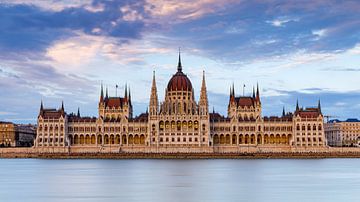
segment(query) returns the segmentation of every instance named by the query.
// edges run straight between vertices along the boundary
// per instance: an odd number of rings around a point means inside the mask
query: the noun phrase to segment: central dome
[[[179,58],[177,70],[178,70],[176,74],[173,75],[168,84],[167,89],[169,91],[192,91],[192,86],[191,82],[187,76],[182,72],[182,68],[180,54],[179,52]]]

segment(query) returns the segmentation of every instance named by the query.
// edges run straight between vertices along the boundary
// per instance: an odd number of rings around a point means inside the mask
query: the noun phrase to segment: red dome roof
[[[182,72],[181,58],[180,53],[180,49],[179,51],[179,57],[178,61],[177,72],[170,80],[168,84],[167,89],[169,91],[192,91],[192,86],[191,82],[187,76]]]
[[[192,86],[191,82],[187,76],[181,71],[178,71],[170,80],[168,84],[167,89],[169,91],[192,91]]]

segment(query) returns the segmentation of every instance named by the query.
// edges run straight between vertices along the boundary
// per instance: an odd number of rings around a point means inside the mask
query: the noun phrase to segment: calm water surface
[[[360,201],[360,159],[332,159],[310,160],[52,160],[30,159],[0,159],[0,201],[30,201],[45,202],[69,201],[73,202],[82,201],[90,202],[109,201],[152,201],[161,202],[192,201],[196,202],[203,201],[327,201]]]

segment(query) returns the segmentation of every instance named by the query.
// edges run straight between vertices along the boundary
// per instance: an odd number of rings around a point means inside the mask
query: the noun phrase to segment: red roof
[[[113,108],[111,107],[120,108],[118,107],[122,108],[124,104],[127,100],[126,98],[116,97],[111,97],[106,99],[105,100],[105,106],[108,107]]]
[[[190,91],[192,90],[192,86],[191,82],[187,76],[184,73],[180,71],[178,71],[170,80],[168,84],[167,89],[169,91]]]
[[[254,98],[250,97],[235,97],[235,101],[238,107],[239,106],[254,106],[255,100]]]
[[[49,109],[42,109],[44,110],[40,111],[40,116],[42,116],[42,118],[47,119],[59,119],[62,115],[63,117],[65,116],[65,112],[61,111],[63,110]]]
[[[308,108],[304,109],[300,109],[294,113],[296,113],[296,115],[298,115],[302,118],[317,118],[320,114],[321,116],[321,111],[317,108]]]

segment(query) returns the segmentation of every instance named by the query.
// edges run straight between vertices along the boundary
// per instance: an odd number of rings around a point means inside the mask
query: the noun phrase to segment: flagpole
[[[243,96],[244,98],[245,85],[244,83],[243,86]]]

